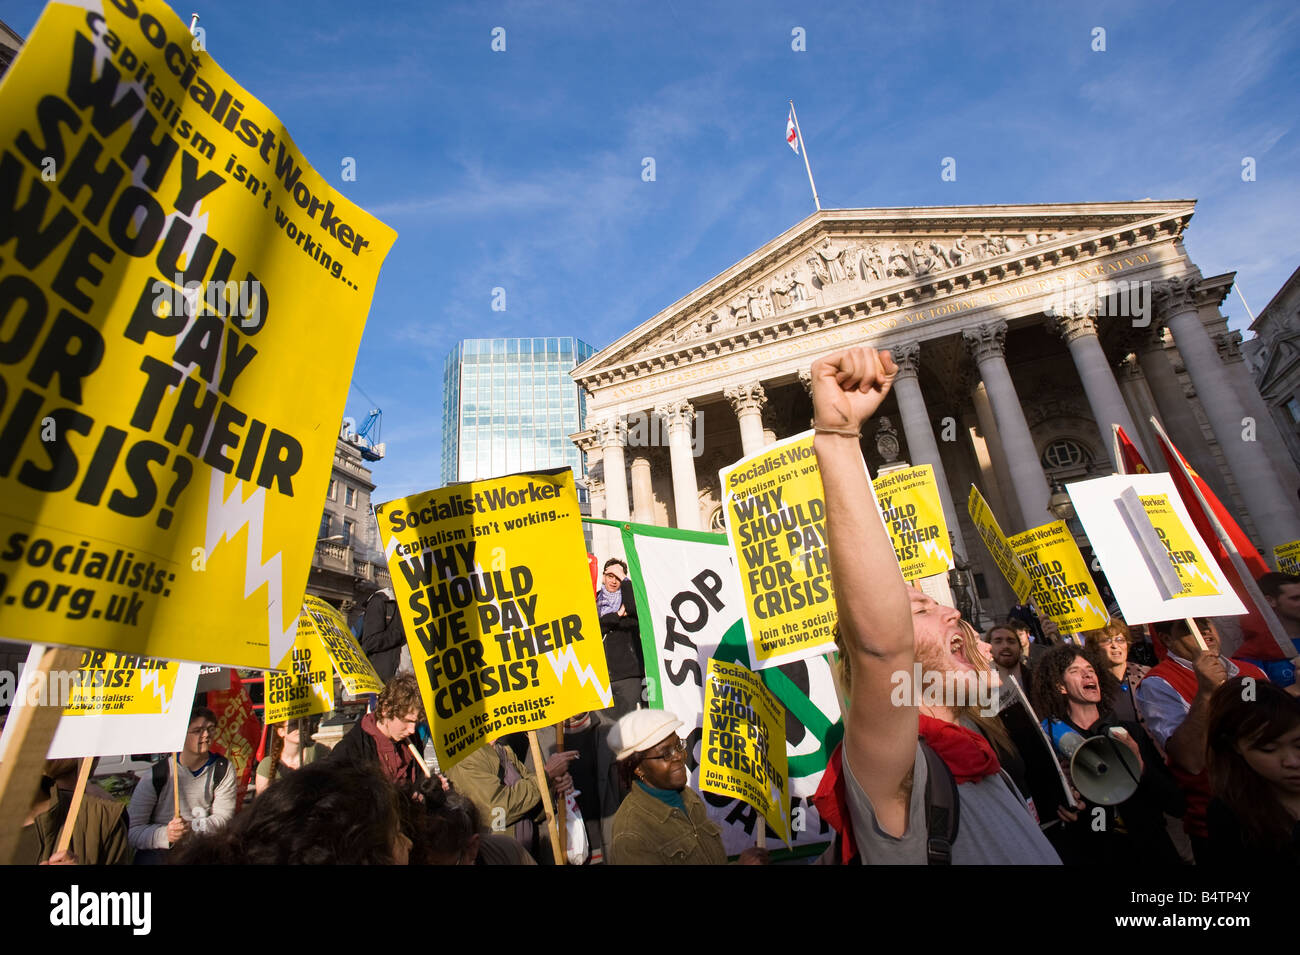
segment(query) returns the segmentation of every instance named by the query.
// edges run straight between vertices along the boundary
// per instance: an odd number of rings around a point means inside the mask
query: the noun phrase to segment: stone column
[[[1100,342],[1094,318],[1097,303],[1076,301],[1061,309],[1051,309],[1047,312],[1048,326],[1067,343],[1112,466],[1118,472],[1120,463],[1115,458],[1112,424],[1119,424],[1146,460],[1150,461],[1149,450],[1144,447],[1141,435],[1128,409]]]
[[[679,529],[701,530],[698,486],[691,446],[691,431],[695,416],[695,409],[686,399],[657,406],[654,412],[667,422],[669,433],[670,459],[673,483],[676,524]]]
[[[927,464],[932,466],[938,487],[945,520],[955,538],[961,539],[961,531],[950,488],[918,377],[920,345],[915,342],[891,346],[892,355],[900,370],[893,385],[908,446],[910,463],[914,465]]]
[[[983,382],[978,382],[971,391],[972,406],[974,410],[978,435],[971,435],[971,446],[978,464],[983,486],[983,496],[998,518],[1010,524],[1018,524],[1020,520],[1018,504],[1013,495],[1009,479],[1009,471],[986,388]]]
[[[1050,495],[1034,443],[1004,357],[1004,347],[1007,325],[1002,319],[963,331],[963,338],[978,367],[989,397],[1005,452],[1013,493],[1017,499],[1022,523],[1021,530],[1040,525],[1052,519],[1048,506]]]
[[[1300,519],[1293,499],[1282,486],[1265,451],[1258,440],[1243,440],[1243,419],[1248,416],[1219,358],[1215,345],[1200,320],[1196,302],[1196,287],[1199,277],[1193,274],[1159,283],[1154,288],[1157,305],[1161,308],[1180,354],[1244,500],[1246,508],[1260,533],[1266,554],[1275,546],[1300,538]]]
[[[723,393],[738,417],[743,453],[746,457],[762,449],[765,445],[762,412],[767,400],[762,384],[756,381],[725,389]]]
[[[1166,348],[1163,325],[1156,325],[1138,347],[1139,363],[1158,410],[1158,417],[1168,436],[1196,471],[1204,477],[1221,501],[1231,501],[1228,488],[1219,474],[1219,468],[1203,436]],[[1154,447],[1148,464],[1155,472],[1167,469],[1160,447]]]
[[[650,460],[644,455],[637,455],[631,462],[631,477],[633,501],[633,520],[639,523],[654,524],[654,500]]]
[[[601,447],[604,472],[606,514],[609,519],[625,521],[630,520],[625,459],[625,445],[627,436],[626,421],[620,416],[616,416],[593,425]]]
[[[1159,446],[1149,419],[1153,417],[1160,418],[1159,412],[1144,373],[1135,355],[1129,355],[1115,372],[1118,383],[1142,440],[1140,447],[1144,448],[1159,460]],[[1144,457],[1150,466],[1152,462],[1151,457]]]
[[[1228,331],[1212,336],[1230,382],[1249,416],[1255,419],[1256,439],[1268,455],[1280,480],[1285,487],[1294,488],[1300,487],[1300,477],[1287,449],[1283,436],[1256,386],[1239,347],[1242,339],[1240,331]]]

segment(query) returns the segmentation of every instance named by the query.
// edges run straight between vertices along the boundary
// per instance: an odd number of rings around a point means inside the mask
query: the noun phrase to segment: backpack
[[[167,781],[171,757],[167,757],[153,764],[152,771],[152,782],[156,797],[160,795]],[[215,791],[222,781],[229,767],[229,760],[219,754],[212,754],[215,760],[213,768],[213,790]]]
[[[927,865],[952,865],[952,846],[958,836],[960,815],[959,795],[955,778],[942,759],[920,736],[918,741],[927,765],[927,779],[924,793],[927,830]],[[827,858],[829,864],[840,864],[843,836],[837,832]],[[848,864],[861,864],[860,857],[854,856]]]

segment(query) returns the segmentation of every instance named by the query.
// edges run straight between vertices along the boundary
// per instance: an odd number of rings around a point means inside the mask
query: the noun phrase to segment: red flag
[[[1232,562],[1228,550],[1219,538],[1189,481],[1190,476],[1235,547],[1249,573],[1256,579],[1272,571],[1252,543],[1207,484],[1190,465],[1161,429],[1157,428],[1157,435],[1172,478],[1199,534],[1210,549],[1237,595],[1247,609],[1247,615],[1240,619],[1244,641],[1233,656],[1265,660],[1284,659],[1283,655]]]
[[[1113,425],[1117,450],[1118,450],[1117,461],[1121,474],[1142,474],[1151,473],[1140,452],[1120,425]]]
[[[207,694],[208,706],[217,715],[218,725],[211,748],[228,759],[238,780],[236,812],[240,808],[249,782],[256,767],[255,752],[261,741],[263,727],[254,710],[252,700],[234,668],[229,671],[231,681],[229,691],[211,691]]]

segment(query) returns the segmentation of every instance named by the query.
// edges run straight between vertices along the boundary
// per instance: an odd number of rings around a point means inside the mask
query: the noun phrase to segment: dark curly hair
[[[1217,688],[1210,701],[1207,735],[1207,766],[1213,791],[1236,816],[1247,844],[1267,850],[1288,844],[1296,821],[1280,802],[1272,785],[1251,769],[1236,747],[1254,748],[1268,744],[1300,726],[1300,702],[1285,691],[1265,681],[1251,680],[1253,692],[1246,692],[1248,678],[1239,675],[1226,681]]]
[[[402,788],[411,798],[404,801],[405,828],[412,841],[410,865],[455,864],[445,861],[449,859],[459,860],[467,851],[473,838],[481,829],[481,821],[477,807],[467,796],[455,790],[444,790],[441,779],[424,777],[412,786]]]
[[[380,865],[393,864],[392,845],[400,829],[400,792],[376,770],[363,766],[328,761],[309,764],[272,786],[256,799],[249,810],[238,815],[227,829],[186,840],[173,855],[176,864]]]
[[[1112,712],[1115,698],[1120,689],[1119,682],[1110,670],[1108,664],[1097,647],[1082,648],[1069,642],[1051,647],[1044,655],[1033,672],[1033,704],[1040,719],[1066,720],[1069,715],[1067,697],[1057,688],[1064,683],[1064,674],[1077,658],[1083,657],[1093,668],[1098,678],[1101,697],[1098,707],[1099,716],[1104,717]]]

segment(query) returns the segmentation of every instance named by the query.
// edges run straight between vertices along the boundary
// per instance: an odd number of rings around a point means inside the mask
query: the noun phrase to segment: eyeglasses
[[[648,760],[673,761],[684,758],[688,748],[685,740],[679,739],[666,751],[662,751],[657,753],[646,753],[643,759]]]
[[[1110,645],[1128,645],[1129,641],[1127,637],[1123,636],[1112,636],[1100,640],[1099,645],[1104,647]]]
[[[210,736],[215,735],[217,727],[214,725],[207,725],[189,730],[189,734],[200,736],[206,734]]]

